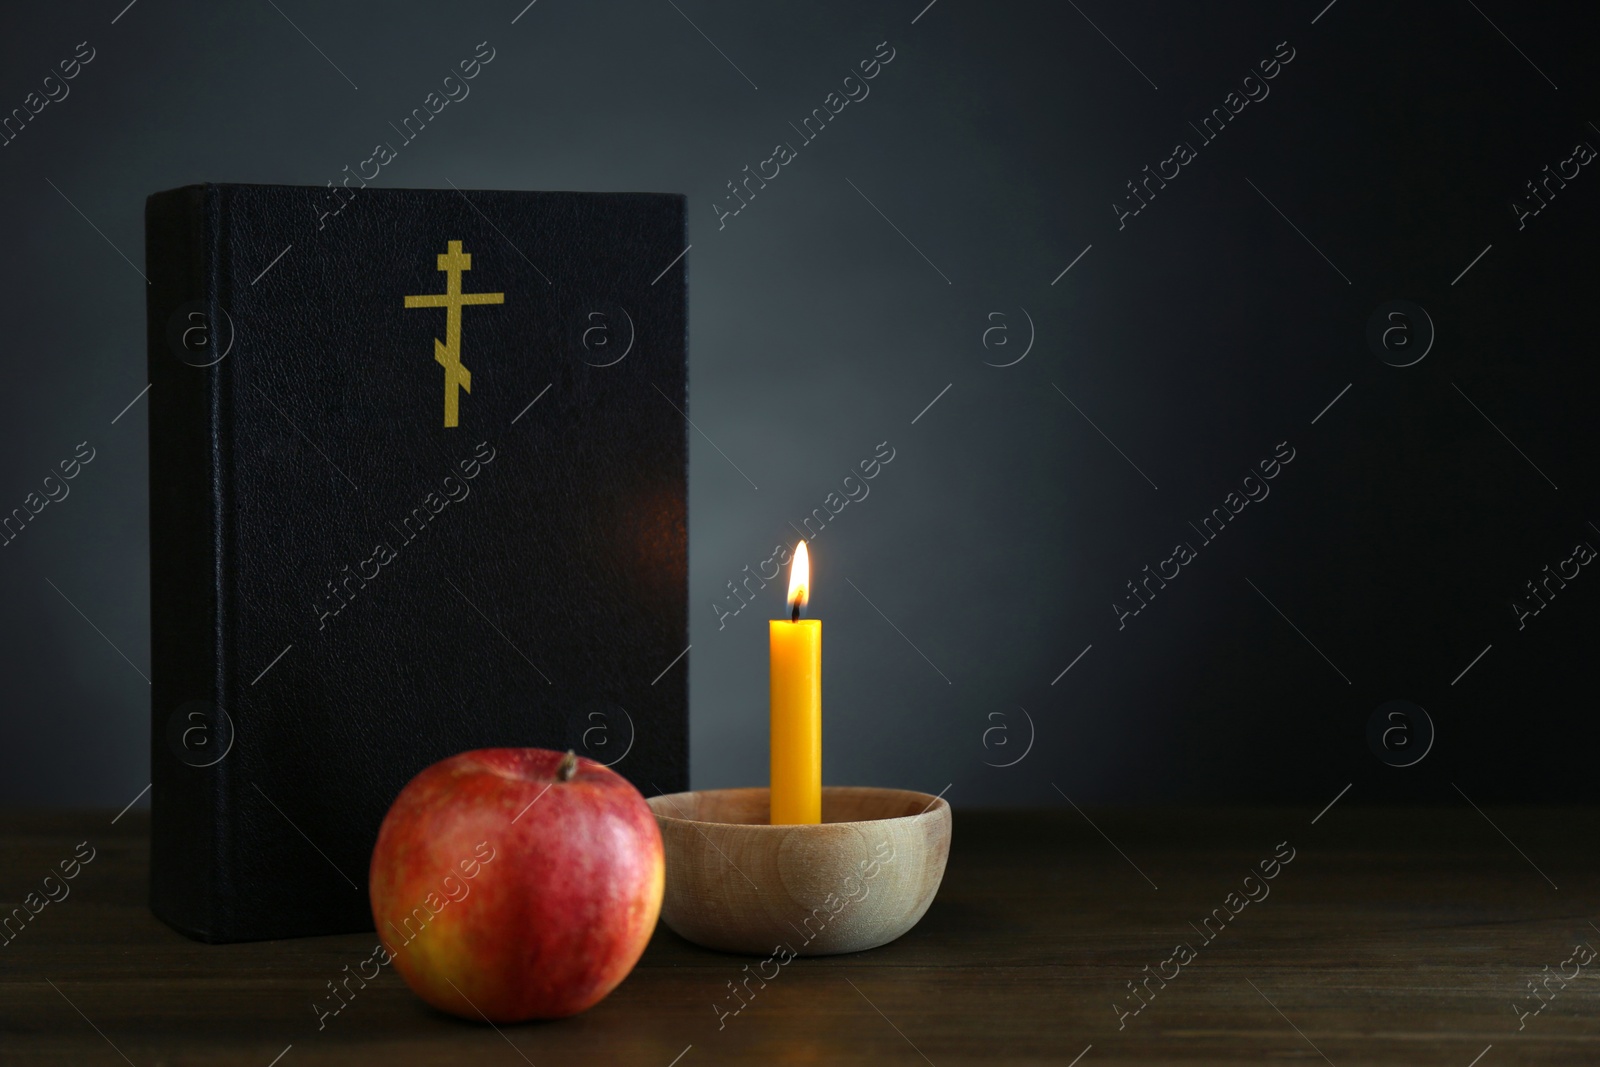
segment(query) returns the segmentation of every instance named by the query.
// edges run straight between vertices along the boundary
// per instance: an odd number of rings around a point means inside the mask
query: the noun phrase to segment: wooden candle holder
[[[650,798],[665,845],[666,883],[661,918],[677,934],[704,947],[733,952],[768,955],[786,948],[795,955],[827,955],[872,949],[900,937],[919,921],[935,897],[946,866],[952,830],[951,806],[941,798],[914,791],[855,787],[824,787],[821,825],[769,825],[769,792],[764,788],[693,791]]]

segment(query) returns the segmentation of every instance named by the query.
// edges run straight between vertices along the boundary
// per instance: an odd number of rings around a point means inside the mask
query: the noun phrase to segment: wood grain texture
[[[921,922],[902,938],[872,952],[792,961],[733,1005],[754,960],[698,948],[661,926],[637,968],[605,1002],[573,1019],[492,1029],[433,1013],[387,967],[319,1031],[313,1004],[373,950],[373,934],[216,946],[194,944],[160,924],[147,910],[147,825],[141,814],[11,814],[0,820],[0,907],[9,910],[84,839],[98,850],[63,902],[48,904],[0,953],[0,1064],[90,1067],[133,1065],[266,1065],[292,1044],[277,1067],[348,1063],[505,1065],[620,1064],[653,1067],[741,1064],[915,1065],[1068,1064],[1092,1044],[1078,1065],[1334,1064],[1338,1067],[1467,1067],[1492,1044],[1476,1067],[1573,1066],[1600,1062],[1600,980],[1593,965],[1517,1028],[1529,981],[1567,958],[1576,939],[1600,945],[1600,813],[1592,809],[1488,808],[1485,812],[1516,847],[1465,803],[1421,809],[1364,809],[1346,797],[1316,823],[1305,809],[1086,810],[1105,838],[1076,811],[961,812],[943,887]],[[1201,940],[1192,928],[1285,840],[1296,852],[1262,901],[1250,904],[1121,1029],[1115,1004],[1182,939]],[[351,892],[308,844],[304,864],[323,867],[325,892]]]
[[[829,955],[875,949],[903,935],[921,919],[935,897],[946,868],[952,825],[950,805],[938,797],[913,791],[855,787],[825,787],[822,796],[822,823],[814,825],[770,825],[768,789],[752,788],[686,792],[649,798],[663,836],[666,856],[666,889],[661,918],[674,932],[701,946],[767,957]]]

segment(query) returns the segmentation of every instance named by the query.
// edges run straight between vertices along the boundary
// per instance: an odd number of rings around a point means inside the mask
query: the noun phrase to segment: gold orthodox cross
[[[441,294],[405,295],[404,303],[405,308],[442,307],[447,309],[446,338],[443,343],[435,339],[435,360],[444,367],[444,427],[458,426],[459,400],[458,388],[471,393],[471,372],[460,362],[460,348],[462,309],[464,305],[499,304],[504,303],[504,293],[462,293],[462,272],[471,269],[471,255],[463,253],[461,240],[447,241],[447,253],[437,255],[437,269],[447,274],[447,290]]]

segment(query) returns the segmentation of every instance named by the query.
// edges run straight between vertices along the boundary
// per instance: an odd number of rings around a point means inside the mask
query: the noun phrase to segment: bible
[[[681,195],[326,188],[205,184],[158,193],[146,201],[152,611],[152,776],[151,909],[167,924],[198,940],[222,942],[370,930],[366,872],[382,816],[405,783],[426,766],[462,750],[512,745],[571,750],[615,768],[647,795],[687,789],[686,208]]]

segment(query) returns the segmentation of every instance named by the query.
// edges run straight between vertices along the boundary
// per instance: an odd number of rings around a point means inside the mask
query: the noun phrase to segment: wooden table
[[[1527,983],[1566,969],[1577,941],[1600,947],[1600,812],[1590,809],[1363,809],[1347,798],[1322,815],[1294,808],[956,812],[954,846],[942,892],[920,925],[897,943],[861,955],[793,960],[736,1015],[717,1018],[750,959],[702,951],[660,928],[637,969],[604,1003],[573,1020],[490,1029],[429,1011],[389,969],[319,1030],[314,1004],[373,948],[373,934],[223,946],[198,945],[167,929],[146,911],[147,821],[139,814],[15,813],[4,820],[0,905],[11,908],[83,840],[97,851],[62,901],[48,905],[0,951],[0,1062],[32,1065],[377,1064],[567,1065],[846,1064],[1164,1064],[1507,1065],[1600,1063],[1600,959],[1565,984],[1553,977],[1538,1015]],[[1246,905],[1207,942],[1195,927],[1244,889],[1266,898]],[[1282,841],[1294,855],[1271,882],[1243,881]],[[1129,985],[1155,973],[1148,1005],[1135,1015]],[[1180,968],[1172,952],[1181,940],[1195,952]]]

